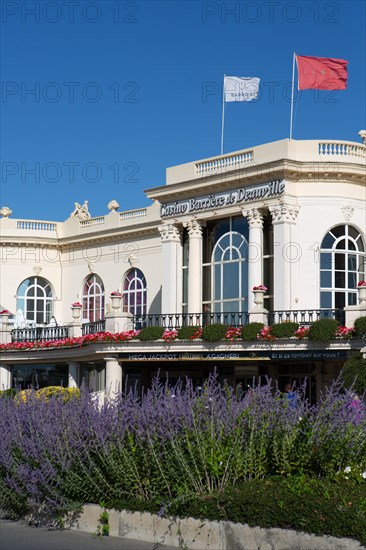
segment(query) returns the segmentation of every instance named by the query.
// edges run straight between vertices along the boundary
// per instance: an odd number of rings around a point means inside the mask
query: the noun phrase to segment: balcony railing
[[[135,315],[133,319],[134,327],[137,330],[148,327],[155,326],[163,327],[167,329],[178,329],[187,326],[194,326],[201,327],[209,324],[220,323],[234,327],[245,325],[249,323],[249,314],[246,312],[205,312],[201,313],[184,313],[162,314]]]
[[[278,310],[269,312],[268,317],[268,324],[272,325],[276,323],[287,322],[296,322],[302,325],[310,325],[314,322],[320,319],[337,319],[341,325],[345,325],[345,313],[343,309],[329,309],[319,308],[321,309],[301,310]]]
[[[27,328],[15,329],[11,331],[11,336],[12,342],[22,342],[43,341],[47,341],[64,339],[68,338],[69,334],[69,327],[65,326],[56,326],[54,327],[43,327]]]
[[[146,327],[159,326],[168,329],[177,329],[187,326],[194,326],[201,327],[210,324],[221,323],[231,327],[239,327],[248,324],[250,320],[249,312],[204,312],[200,313],[182,313],[137,315],[133,316],[133,324],[136,331]],[[309,310],[280,310],[268,312],[268,325],[277,323],[293,321],[303,325],[310,325],[317,320],[326,318],[331,319],[337,319],[342,326],[345,322],[345,312],[341,309],[313,309]],[[41,327],[14,329],[11,333],[12,342],[39,341],[45,341],[65,339],[69,337],[69,326],[56,326],[54,327]],[[100,320],[82,325],[82,335],[93,334],[105,331],[105,320]]]
[[[105,320],[99,320],[94,322],[88,323],[84,323],[82,326],[82,335],[84,336],[88,334],[95,334],[99,332],[104,332],[105,330]]]

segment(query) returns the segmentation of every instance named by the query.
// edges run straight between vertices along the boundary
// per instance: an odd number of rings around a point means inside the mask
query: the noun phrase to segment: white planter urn
[[[264,296],[266,291],[262,290],[253,290],[254,298],[254,303],[256,304],[256,308],[259,309],[259,308],[263,308],[264,300]]]
[[[0,319],[2,326],[8,325],[9,319],[9,314],[7,313],[1,313],[0,315]]]
[[[121,295],[110,295],[111,301],[111,305],[112,309],[116,312],[120,310],[121,308],[122,300],[123,296]]]
[[[358,293],[359,305],[366,306],[366,286],[359,286],[357,287]]]
[[[80,320],[82,306],[71,306],[72,316],[75,321]]]

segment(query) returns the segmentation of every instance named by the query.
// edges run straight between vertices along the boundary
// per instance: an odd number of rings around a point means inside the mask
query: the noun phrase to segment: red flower
[[[79,302],[74,302],[76,303],[72,303],[71,306],[71,307],[78,308],[82,308],[82,304]]]
[[[253,291],[257,290],[266,291],[268,290],[266,286],[261,284],[262,285],[255,286],[253,287]]]
[[[366,285],[366,281],[364,280],[362,280],[358,282],[357,286],[360,287],[365,287]]]
[[[9,310],[5,309],[1,311],[0,314],[9,315],[11,314]]]

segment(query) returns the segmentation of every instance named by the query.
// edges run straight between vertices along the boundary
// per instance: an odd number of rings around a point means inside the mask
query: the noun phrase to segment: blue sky
[[[2,30],[1,165],[2,169],[1,206],[10,206],[15,218],[65,220],[73,209],[74,203],[88,201],[92,216],[108,213],[106,204],[112,199],[118,200],[121,211],[149,204],[143,189],[164,185],[166,167],[220,154],[222,83],[224,74],[235,76],[256,76],[261,78],[261,96],[256,102],[227,104],[225,111],[225,153],[289,137],[290,93],[293,54],[341,58],[349,60],[348,90],[333,92],[303,91],[295,104],[294,139],[339,139],[359,141],[358,130],[365,128],[365,3],[361,1],[252,1],[248,2],[152,1],[2,1]]]

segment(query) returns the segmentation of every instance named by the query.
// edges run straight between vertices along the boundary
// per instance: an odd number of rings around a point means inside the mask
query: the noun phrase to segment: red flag
[[[348,61],[340,59],[304,56],[296,56],[298,71],[298,90],[309,89],[332,90],[342,90],[347,88],[347,67]]]

